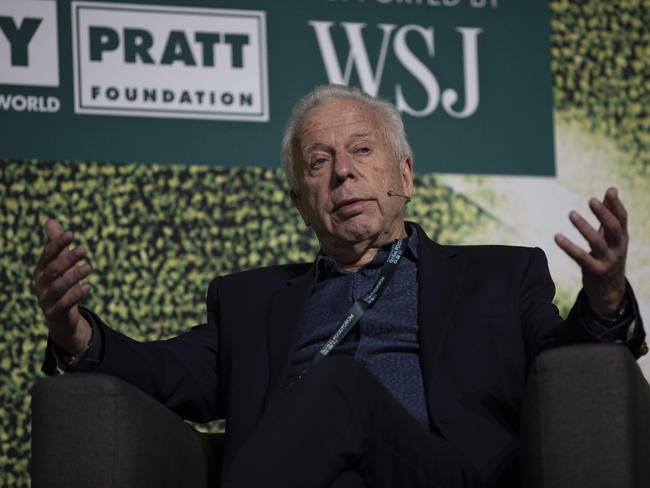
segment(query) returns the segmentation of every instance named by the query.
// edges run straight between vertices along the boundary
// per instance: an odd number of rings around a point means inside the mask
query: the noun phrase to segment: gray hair
[[[412,159],[412,152],[406,136],[402,119],[395,105],[386,100],[370,96],[359,88],[342,85],[331,84],[318,86],[298,101],[294,106],[284,132],[281,149],[281,159],[290,189],[296,191],[298,182],[295,173],[296,164],[302,156],[297,149],[298,135],[307,113],[317,106],[326,102],[347,99],[355,101],[372,110],[380,116],[384,123],[387,137],[395,154],[396,162],[405,157]]]

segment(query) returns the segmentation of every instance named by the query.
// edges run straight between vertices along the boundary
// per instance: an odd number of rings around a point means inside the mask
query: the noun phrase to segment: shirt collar
[[[316,257],[314,269],[316,280],[318,282],[332,277],[352,273],[342,269],[338,265],[333,257],[326,254],[321,250]],[[418,232],[414,225],[406,221],[405,225],[407,233],[407,247],[403,255],[414,262],[418,262]],[[393,243],[389,242],[381,247],[371,262],[363,266],[362,269],[379,268],[384,264]]]

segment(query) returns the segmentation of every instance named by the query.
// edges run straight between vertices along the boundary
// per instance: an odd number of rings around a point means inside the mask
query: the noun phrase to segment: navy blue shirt
[[[429,425],[419,352],[417,305],[417,232],[409,226],[408,246],[387,286],[373,307],[367,310],[345,340],[333,350],[332,354],[347,354],[353,356],[368,368],[405,409],[427,429]],[[380,248],[372,261],[355,272],[348,272],[340,268],[332,257],[320,253],[315,262],[316,280],[300,323],[300,334],[289,372],[290,377],[296,376],[307,367],[320,349],[339,327],[346,313],[354,301],[362,297],[372,288],[387,257],[392,243]]]

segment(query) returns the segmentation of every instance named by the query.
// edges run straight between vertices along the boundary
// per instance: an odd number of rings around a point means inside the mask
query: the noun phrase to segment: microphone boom
[[[397,193],[394,190],[390,189],[389,189],[387,193],[388,196],[396,196],[401,197],[406,199],[406,203],[409,203],[411,200],[411,198],[405,195]]]

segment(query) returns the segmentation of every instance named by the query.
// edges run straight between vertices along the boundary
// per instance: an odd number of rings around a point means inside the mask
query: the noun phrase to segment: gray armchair
[[[529,373],[521,423],[522,449],[522,469],[525,488],[567,488],[571,487],[608,488],[635,488],[650,487],[650,387],[630,352],[625,347],[611,344],[585,344],[552,349],[539,356]]]
[[[138,390],[118,379],[103,375],[77,374],[42,379],[34,386],[32,404],[32,488],[117,487],[217,487],[220,474],[219,457],[223,443],[223,435],[198,433],[174,414]],[[530,372],[524,403],[521,428],[523,485],[527,488],[558,488],[595,487],[638,488],[650,486],[650,388],[628,350],[621,346],[597,344],[563,347],[545,352],[537,359]]]

